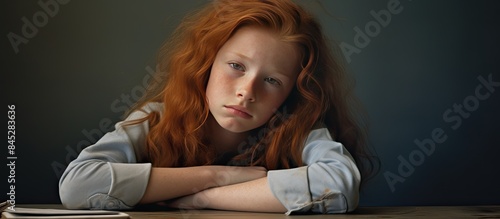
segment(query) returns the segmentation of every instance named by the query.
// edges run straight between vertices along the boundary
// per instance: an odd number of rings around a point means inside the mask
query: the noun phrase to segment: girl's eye
[[[243,71],[245,70],[243,66],[237,63],[229,63],[229,66],[234,69],[239,71]]]
[[[263,80],[271,84],[276,86],[280,86],[281,84],[281,82],[280,81],[270,77],[267,77]]]

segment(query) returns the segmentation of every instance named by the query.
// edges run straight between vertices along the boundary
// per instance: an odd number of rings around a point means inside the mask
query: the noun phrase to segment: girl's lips
[[[246,108],[238,105],[229,105],[224,107],[231,113],[235,115],[239,116],[243,118],[251,118],[253,117],[248,111]]]

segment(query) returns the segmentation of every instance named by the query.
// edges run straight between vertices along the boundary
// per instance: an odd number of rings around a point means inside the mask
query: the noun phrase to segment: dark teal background
[[[466,119],[453,112],[445,118],[444,113],[454,109],[454,104],[472,103],[476,87],[481,85],[478,76],[500,82],[499,52],[500,26],[499,5],[498,1],[420,1],[400,0],[397,8],[399,12],[391,15],[391,21],[384,27],[370,29],[375,34],[360,52],[350,55],[349,72],[357,79],[356,90],[370,116],[370,143],[377,151],[382,162],[381,172],[362,191],[361,205],[469,205],[500,204],[500,166],[498,161],[500,153],[500,87],[495,87],[486,100],[479,100]],[[33,16],[43,10],[39,3],[52,1],[13,1],[1,2],[1,40],[2,68],[1,75],[2,111],[6,116],[8,104],[16,104],[16,203],[59,203],[57,184],[60,171],[83,148],[96,140],[119,120],[131,101],[136,100],[143,88],[143,80],[155,66],[155,56],[160,45],[187,12],[206,3],[206,1],[94,1],[72,1],[61,6],[52,18],[49,14],[47,21],[26,44],[20,44],[16,54],[8,38],[10,32],[21,36],[25,17],[32,22]],[[369,11],[379,12],[397,1],[384,0],[370,1],[300,1],[319,18],[328,37],[346,45],[355,46],[355,26],[365,32],[365,26],[377,21]],[[432,138],[434,129],[441,130],[446,139],[435,145],[435,150],[429,155],[418,157],[423,154],[414,141]],[[0,194],[9,193],[7,181],[8,172],[3,163],[0,176]],[[392,190],[386,178],[389,174],[405,181],[394,183]],[[6,163],[7,144],[5,139],[0,157]],[[400,166],[411,159],[419,165]]]

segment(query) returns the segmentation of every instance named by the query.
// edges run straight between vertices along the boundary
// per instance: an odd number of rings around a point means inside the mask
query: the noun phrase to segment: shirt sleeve
[[[142,123],[124,126],[124,122],[133,120],[144,117],[150,112],[154,110],[159,111],[161,105],[151,103],[144,107],[142,111],[138,111],[131,114],[126,120],[115,125],[115,130],[104,135],[99,141],[83,150],[76,159],[71,162],[63,173],[59,183],[59,192],[62,203],[66,208],[73,209],[130,209],[138,203],[144,194],[149,178],[151,167],[151,163],[137,163],[140,159],[144,149],[144,140],[149,130],[147,121]]]
[[[328,214],[331,213],[343,213],[352,211],[357,207],[359,199],[359,186],[361,178],[359,171],[351,155],[341,143],[333,141],[327,129],[323,128],[314,130],[310,133],[306,141],[303,153],[303,162],[307,165],[301,167],[289,169],[268,171],[268,177],[269,185],[274,195],[288,210],[286,214],[288,215],[294,212],[308,212]]]

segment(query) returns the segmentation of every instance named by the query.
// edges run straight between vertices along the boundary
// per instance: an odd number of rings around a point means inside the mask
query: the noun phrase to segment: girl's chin
[[[255,129],[259,127],[248,123],[247,121],[241,121],[241,119],[230,117],[212,117],[215,119],[211,122],[215,122],[219,125],[218,126],[227,131],[236,134],[245,133]]]
[[[245,133],[253,129],[244,128],[240,127],[228,126],[223,126],[221,125],[222,128],[229,132],[231,132],[235,134]]]
[[[255,128],[243,125],[239,123],[232,121],[227,121],[219,124],[220,127],[229,132],[231,132],[237,134],[241,133],[245,133],[254,129],[256,129]]]

